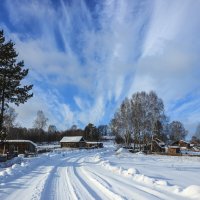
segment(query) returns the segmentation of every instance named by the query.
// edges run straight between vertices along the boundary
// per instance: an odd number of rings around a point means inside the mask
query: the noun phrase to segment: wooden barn
[[[171,146],[178,146],[182,148],[187,148],[188,149],[192,148],[189,142],[187,142],[183,140],[179,140],[171,144]]]
[[[64,147],[69,148],[77,148],[86,147],[86,143],[83,137],[84,136],[66,136],[62,138],[60,142],[61,146],[62,149]]]
[[[29,140],[7,140],[5,141],[0,143],[0,154],[7,153],[7,152],[12,153],[17,152],[18,154],[31,153],[37,153],[37,145],[31,141]]]
[[[152,142],[152,152],[165,152],[165,143],[159,139],[158,138],[154,138]]]
[[[170,155],[181,155],[180,147],[178,146],[168,146],[167,154]]]
[[[61,148],[101,148],[103,147],[103,143],[101,142],[89,142],[85,141],[85,138],[84,140],[83,136],[65,136],[65,138],[64,136],[60,142],[61,146]]]
[[[144,146],[144,151],[156,153],[162,153],[166,152],[166,144],[164,142],[157,138],[155,138],[151,141],[153,142],[148,144],[149,145]]]

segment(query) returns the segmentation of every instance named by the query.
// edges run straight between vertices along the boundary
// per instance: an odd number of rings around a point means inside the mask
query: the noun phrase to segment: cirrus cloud
[[[107,123],[112,116],[115,110],[125,96],[130,96],[133,92],[155,90],[164,101],[166,106],[166,110],[172,119],[178,119],[185,123],[191,131],[198,121],[195,116],[199,116],[199,111],[193,112],[195,100],[200,98],[197,92],[200,86],[198,79],[200,73],[198,65],[199,61],[198,53],[200,49],[200,45],[198,41],[198,34],[200,29],[199,16],[200,1],[178,0],[171,2],[158,0],[148,1],[115,0],[91,1],[87,0],[75,1],[42,1],[15,0],[11,1],[1,2],[1,8],[4,12],[0,16],[0,26],[5,29],[7,36],[15,41],[17,50],[20,56],[30,68],[29,81],[35,84],[35,97],[25,105],[18,107],[19,117],[23,125],[31,126],[25,119],[32,120],[38,109],[44,109],[52,123],[63,129],[69,127],[74,123],[83,126],[90,122],[97,123]],[[188,99],[188,95],[194,97]],[[184,103],[176,104],[183,101]]]

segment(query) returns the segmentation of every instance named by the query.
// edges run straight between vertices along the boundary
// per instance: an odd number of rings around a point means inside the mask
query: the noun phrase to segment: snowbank
[[[12,166],[14,164],[20,164],[22,160],[22,157],[14,157],[13,159],[9,160],[8,160],[5,162],[0,163],[0,168],[4,168]]]
[[[196,199],[200,199],[200,186],[194,185],[192,185],[184,189],[181,193],[183,196],[190,197]]]
[[[123,153],[129,153],[128,149],[123,148],[119,148],[116,152],[117,155]]]
[[[196,185],[192,185],[185,188],[179,187],[181,186],[169,184],[167,180],[165,180],[157,178],[153,178],[140,173],[138,169],[134,168],[130,168],[124,169],[123,168],[116,165],[115,163],[108,160],[98,154],[97,153],[93,160],[97,163],[96,164],[100,165],[107,170],[111,171],[112,173],[116,173],[120,175],[125,176],[128,178],[133,178],[131,179],[139,183],[144,184],[150,187],[161,189],[165,191],[179,195],[185,197],[195,199],[199,199],[200,195],[200,186]],[[116,153],[117,155],[121,153],[127,153],[127,149],[120,148]],[[137,154],[143,156],[143,154],[139,153]]]
[[[65,154],[57,154],[54,153],[50,154],[44,154],[37,157],[27,158],[20,157],[16,157],[4,163],[1,163],[0,176],[0,182],[1,184],[7,180],[13,179],[29,171],[35,166],[41,165],[45,162],[53,157],[58,156],[62,157],[64,155],[65,157]]]
[[[17,175],[17,176],[23,173],[24,169],[28,166],[26,163],[22,162],[19,164],[14,164],[10,167],[8,167],[4,169],[1,171],[0,172],[0,183],[3,183],[6,179],[13,178]]]
[[[63,183],[69,184],[73,192],[73,185],[77,183],[77,187],[74,189],[81,188],[85,191],[80,193],[81,196],[86,190],[90,189],[83,181],[81,177],[85,175],[84,179],[91,185],[91,191],[98,189],[110,199],[132,199],[125,197],[133,194],[133,187],[137,188],[147,192],[151,191],[153,195],[159,193],[158,199],[167,199],[167,195],[176,196],[178,200],[183,198],[190,199],[199,199],[200,193],[200,186],[198,186],[198,180],[199,164],[200,158],[195,157],[181,157],[159,156],[152,155],[148,156],[140,154],[134,154],[128,153],[127,149],[119,148],[116,155],[116,153],[112,147],[108,149],[82,150],[72,150],[64,151],[63,149],[50,153],[39,155],[38,157],[26,158],[15,158],[17,159],[21,159],[19,163],[15,163],[9,167],[0,169],[0,187],[10,190],[6,186],[7,182],[14,179],[20,179],[23,175],[33,177],[34,170],[40,171],[42,168],[44,173],[37,173],[38,177],[42,180],[40,190],[38,190],[40,194],[44,187],[43,187],[46,181],[46,191],[49,191],[50,184],[53,178],[62,178]],[[191,174],[195,174],[198,178],[190,177],[193,183],[182,185],[180,180],[187,180]],[[64,174],[58,176],[57,172],[64,172]],[[126,188],[119,191],[115,188],[121,188],[119,187]],[[183,174],[184,179],[179,179],[179,177]],[[172,182],[172,179],[178,179],[179,181]],[[123,191],[126,196],[121,196]],[[171,172],[175,173],[171,176],[170,176]],[[57,192],[61,193],[57,187]],[[23,179],[22,177],[22,183],[25,184]],[[135,199],[143,199],[139,197]],[[68,187],[62,187],[66,189]],[[131,192],[128,194],[125,192]]]

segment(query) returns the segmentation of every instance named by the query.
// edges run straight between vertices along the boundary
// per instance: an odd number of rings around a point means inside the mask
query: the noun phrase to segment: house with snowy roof
[[[99,142],[90,142],[84,141],[86,140],[82,137],[84,136],[64,136],[61,140],[61,142],[60,140],[61,148],[101,148],[103,147],[103,143]]]
[[[36,144],[33,142],[29,140],[6,140],[0,143],[0,153],[3,154],[8,152],[11,153],[16,152],[20,154],[23,154],[28,152],[31,153],[37,153],[37,144]]]
[[[76,148],[85,147],[86,145],[86,143],[83,137],[84,136],[66,136],[62,138],[60,142],[61,146],[62,149],[64,147],[69,148]]]
[[[143,145],[144,150],[148,152],[155,152],[157,153],[164,152],[162,153],[166,152],[166,144],[161,140],[156,137],[154,137],[152,141],[153,142],[148,143],[147,145]]]
[[[173,146],[178,146],[182,149],[191,149],[192,147],[192,145],[190,143],[183,140],[179,140],[174,142],[170,145]]]

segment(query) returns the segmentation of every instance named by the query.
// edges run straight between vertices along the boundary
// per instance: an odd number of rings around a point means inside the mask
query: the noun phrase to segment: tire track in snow
[[[81,200],[83,199],[88,200],[92,199],[97,200],[99,200],[103,198],[101,197],[105,195],[103,195],[95,190],[94,189],[93,185],[89,185],[87,177],[84,181],[84,177],[83,179],[82,174],[79,174],[77,168],[78,170],[81,166],[80,165],[80,161],[82,158],[82,156],[81,156],[77,159],[72,161],[77,164],[75,164],[70,168],[70,172],[69,174],[74,185],[77,189],[78,195],[80,198]],[[87,196],[85,196],[83,198],[83,194]]]
[[[128,193],[130,193],[131,189],[133,189],[133,184],[129,185],[127,184],[127,180],[124,181],[124,184],[121,184],[121,180],[127,178],[119,176],[122,178],[120,179],[108,179],[108,176],[103,176],[107,170],[104,169],[102,173],[97,175],[97,173],[91,172],[92,171],[86,169],[81,163],[85,164],[84,163],[85,158],[85,154],[79,154],[67,160],[68,164],[66,166],[67,170],[66,174],[69,174],[66,177],[68,181],[67,182],[68,187],[71,188],[68,193],[72,191],[73,191],[74,195],[73,194],[73,199],[108,199],[147,199],[149,198],[144,198],[144,195],[139,195],[139,193],[145,194],[149,193],[149,197],[156,199],[169,199],[167,198],[161,198],[162,195],[157,195],[158,192],[153,190],[153,192],[148,192],[149,188],[146,189],[145,187],[141,189],[140,187],[136,186],[134,189],[135,191],[137,188],[137,193],[134,194],[135,198],[127,198],[123,196],[122,196],[117,192],[122,191],[121,188]],[[114,180],[115,184],[115,187],[113,189],[112,184]],[[113,173],[111,173],[111,178],[113,175]],[[117,184],[118,188],[115,188]],[[133,191],[131,194],[134,195]],[[88,161],[88,157],[87,155],[87,159]],[[128,186],[128,190],[126,187]],[[100,196],[97,194],[101,194]],[[83,198],[83,194],[85,195]],[[93,173],[93,175],[90,174]]]
[[[76,190],[73,186],[69,177],[69,168],[67,168],[65,172],[64,171],[66,180],[66,185],[69,190],[70,195],[66,198],[69,199],[72,197],[72,199],[77,200],[78,200],[76,193]]]
[[[112,189],[112,193],[116,194],[121,197],[119,198],[126,199],[137,199],[150,200],[142,195],[138,195],[140,194],[136,193],[136,198],[130,197],[130,196],[134,196],[134,194],[132,191],[130,195],[131,188],[132,189],[134,189],[126,186],[128,185],[123,185],[120,180],[114,181],[112,180],[107,177],[109,176],[103,176],[103,173],[101,174],[94,173],[89,170],[86,171],[86,169],[82,169],[82,173],[86,174],[84,175],[91,178],[90,179],[96,180],[98,182],[103,184],[103,183],[107,185],[107,188],[110,192]],[[123,194],[129,195],[129,197],[122,196],[118,193],[122,191],[123,191]],[[111,186],[113,185],[113,181],[115,183],[115,187]],[[110,188],[109,186],[110,184]],[[114,197],[113,199],[115,199]]]
[[[54,168],[51,173],[51,174],[47,180],[43,190],[41,200],[47,200],[45,199],[52,200],[69,200],[73,199],[74,200],[78,200],[77,196],[76,189],[73,185],[71,179],[70,181],[69,172],[69,168],[68,164],[71,159],[72,158],[65,157],[60,159],[62,160],[61,161],[57,160],[54,161],[54,163],[58,161],[59,161]],[[73,153],[74,158],[78,157],[80,156],[75,154],[77,153]]]
[[[5,185],[6,190],[8,187],[8,195],[6,196],[1,196],[1,199],[8,200],[14,200],[12,199],[19,200],[23,199],[32,200],[39,200],[41,196],[41,193],[43,189],[47,178],[48,178],[49,174],[49,173],[52,169],[52,167],[46,167],[40,166],[31,171],[23,176],[15,180],[11,181]],[[14,190],[11,188],[16,188],[16,190]],[[10,190],[11,189],[11,192],[9,192]]]
[[[88,200],[92,199],[97,200],[105,199],[116,200],[123,200],[125,199],[109,190],[103,185],[96,182],[94,185],[94,180],[88,179],[88,176],[84,176],[84,174],[80,169],[82,168],[82,164],[85,157],[85,154],[80,154],[66,161],[69,163],[66,165],[68,177],[68,185],[72,185],[71,186],[72,189],[69,190],[74,190],[76,198],[77,199],[79,199],[84,200],[82,199]]]
[[[100,184],[100,180],[99,182],[98,179],[93,178],[95,177],[90,176],[89,177],[87,172],[86,174],[84,170],[82,170],[82,171],[88,179],[96,185],[98,189],[102,191],[109,199],[114,200],[125,200],[126,198],[121,196],[121,195],[118,194],[111,191],[110,188],[101,183]]]
[[[119,200],[125,200],[126,198],[121,196],[121,195],[116,194],[116,193],[111,191],[110,189],[111,189],[108,185],[108,182],[106,187],[105,185],[99,182],[95,179],[94,179],[90,176],[88,176],[88,174],[84,172],[83,167],[84,169],[84,165],[83,165],[78,168],[76,168],[74,169],[74,173],[79,179],[80,180],[85,178],[86,181],[87,179],[87,184],[96,191],[101,194],[101,198],[100,196],[98,199],[102,199]],[[78,161],[75,161],[80,163],[80,162],[84,164],[85,157],[82,157],[76,160]],[[84,176],[82,179],[81,176]],[[96,199],[98,198],[94,198]],[[95,186],[97,187],[94,187]]]
[[[171,193],[167,195],[162,192],[162,190],[159,190],[153,189],[150,187],[145,186],[138,183],[133,180],[127,182],[127,178],[131,179],[129,178],[131,177],[124,177],[115,173],[113,173],[107,170],[103,169],[98,169],[98,172],[92,168],[87,167],[87,173],[90,173],[92,177],[93,176],[99,177],[108,182],[114,182],[115,187],[117,184],[119,188],[121,188],[120,192],[121,191],[126,191],[127,196],[132,190],[132,192],[136,197],[132,199],[145,199],[144,195],[143,195],[145,192],[145,196],[149,196],[150,197],[146,199],[156,199],[171,200],[175,200],[177,199],[177,195]],[[108,173],[105,174],[106,170]],[[129,188],[128,190],[126,189]]]
[[[134,181],[131,176],[125,176],[115,171],[108,170],[95,162],[90,158],[94,157],[94,151],[75,151],[73,152],[66,152],[61,155],[57,154],[56,156],[49,156],[50,159],[45,161],[42,165],[36,167],[23,176],[7,183],[5,187],[6,191],[4,196],[0,194],[0,199],[11,200],[22,200],[20,199],[29,200],[69,200],[108,200],[126,199],[129,200],[135,199],[141,200],[158,199],[169,200],[181,199],[178,195],[165,191],[160,188]],[[189,199],[189,198],[180,197],[182,199]],[[16,190],[12,189],[16,186]]]
[[[77,199],[84,200],[82,199],[89,200],[93,200],[102,199],[81,177],[77,172],[76,169],[79,167],[80,163],[78,162],[82,157],[82,153],[78,152],[68,158],[67,157],[58,163],[51,172],[51,174],[46,181],[46,183],[43,190],[41,200],[47,200],[45,199],[52,200],[65,200],[67,199],[72,200],[79,200]]]
[[[65,173],[61,173],[61,169],[65,166],[65,163],[66,159],[62,159],[62,160],[58,162],[59,163],[55,165],[50,174],[48,178],[45,183],[44,188],[41,195],[41,200],[44,200],[49,199],[47,200],[56,199],[67,199],[68,196],[65,194],[68,194],[68,189],[65,177]],[[60,177],[62,181],[59,181],[59,179]],[[61,194],[63,195],[58,195]],[[61,183],[63,184],[60,184]]]

